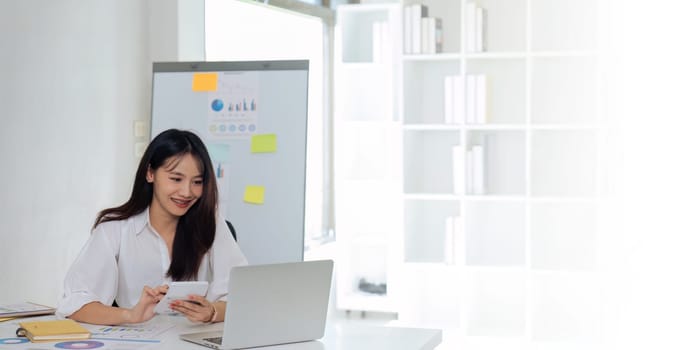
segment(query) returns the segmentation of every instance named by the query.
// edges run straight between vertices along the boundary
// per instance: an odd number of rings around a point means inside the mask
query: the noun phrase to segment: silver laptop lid
[[[242,348],[313,340],[322,338],[324,334],[333,265],[333,260],[321,260],[301,262],[234,267],[230,272],[229,293],[227,298],[226,317],[222,342],[222,348]]]

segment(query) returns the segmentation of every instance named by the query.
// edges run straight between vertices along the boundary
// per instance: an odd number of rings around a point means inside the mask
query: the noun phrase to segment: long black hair
[[[97,216],[93,228],[104,222],[127,219],[141,213],[149,207],[153,197],[153,184],[148,182],[146,177],[149,167],[153,171],[166,164],[173,157],[180,158],[190,153],[199,162],[199,167],[202,171],[203,187],[202,195],[186,213],[179,218],[173,243],[171,263],[167,275],[176,281],[196,279],[203,257],[213,244],[216,228],[216,206],[218,202],[218,194],[211,159],[202,140],[195,134],[189,131],[173,129],[169,129],[156,136],[151,142],[145,151],[137,170],[130,198],[127,202],[120,206],[102,210]]]

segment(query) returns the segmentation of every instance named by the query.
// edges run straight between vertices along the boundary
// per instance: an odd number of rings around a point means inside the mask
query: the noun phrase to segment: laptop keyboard
[[[222,343],[222,337],[216,337],[212,338],[204,338],[204,340],[209,342],[214,343],[221,345]]]

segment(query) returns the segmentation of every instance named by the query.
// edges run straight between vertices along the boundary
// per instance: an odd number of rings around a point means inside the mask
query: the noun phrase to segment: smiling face
[[[182,156],[174,156],[164,162],[162,166],[154,170],[149,168],[147,172],[146,179],[148,182],[153,184],[153,197],[151,203],[151,211],[158,215],[173,218],[178,218],[184,215],[196,202],[201,197],[203,190],[203,179],[201,165],[198,159],[188,153]]]

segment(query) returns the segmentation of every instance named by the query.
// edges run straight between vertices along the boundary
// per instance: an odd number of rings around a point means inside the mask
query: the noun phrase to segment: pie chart
[[[224,104],[222,100],[220,99],[214,99],[211,104],[211,107],[214,111],[218,112],[222,110],[224,108]]]

